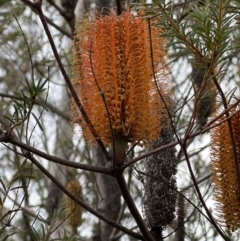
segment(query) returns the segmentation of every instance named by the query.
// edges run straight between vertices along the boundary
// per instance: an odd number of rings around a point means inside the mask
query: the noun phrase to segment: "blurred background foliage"
[[[174,104],[174,120],[176,131],[179,137],[202,130],[215,111],[223,110],[221,95],[210,82],[214,77],[220,84],[228,103],[233,103],[239,99],[239,76],[240,72],[239,57],[239,45],[240,35],[239,21],[240,5],[239,1],[208,0],[204,1],[198,0],[187,1],[182,0],[172,1],[126,1],[126,5],[132,5],[133,10],[146,9],[145,16],[157,18],[159,26],[163,27],[168,43],[169,67],[172,74],[172,92]],[[95,165],[91,149],[83,140],[72,138],[72,129],[70,125],[69,99],[70,95],[51,50],[48,40],[36,13],[22,1],[0,1],[0,106],[1,128],[6,130],[10,126],[15,126],[14,130],[20,140],[44,152],[77,162]],[[2,142],[0,146],[0,240],[99,240],[100,227],[98,219],[83,209],[83,221],[76,234],[65,221],[64,213],[65,207],[63,194],[43,173],[21,154],[21,150],[15,146]],[[178,171],[176,176],[178,189],[187,199],[179,197],[176,206],[176,217],[163,233],[164,240],[174,241],[189,240],[223,240],[199,210],[204,211],[193,186],[182,150],[177,145]],[[64,1],[55,1],[45,0],[43,4],[43,9],[60,56],[69,75],[71,76],[71,53],[74,21],[90,11],[93,15],[99,6],[107,6],[102,0],[90,1],[83,0],[76,1],[75,18]],[[209,131],[188,140],[187,153],[204,199],[213,214],[214,210],[210,173]],[[97,181],[97,177],[94,173],[55,164],[39,157],[41,164],[51,172],[64,186],[72,180],[77,180],[81,183],[83,200],[97,210],[101,209],[101,195]],[[141,212],[142,208],[144,159],[127,169],[125,173],[129,189]],[[138,228],[122,199],[119,223],[138,233]],[[112,240],[137,240],[132,237],[115,230]],[[147,150],[136,148],[131,154],[134,158]],[[238,240],[238,234],[227,231],[232,240]],[[107,7],[116,6],[110,0]],[[74,1],[66,1],[74,5]],[[205,114],[206,109],[211,110]]]

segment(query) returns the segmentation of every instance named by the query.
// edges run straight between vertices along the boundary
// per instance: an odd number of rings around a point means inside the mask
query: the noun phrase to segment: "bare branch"
[[[98,212],[81,200],[77,198],[64,187],[61,183],[44,168],[32,155],[32,154],[28,152],[24,152],[24,155],[35,165],[53,182],[68,196],[73,200],[80,205],[85,209],[97,217],[111,225],[139,240],[144,240],[144,238],[140,235],[126,228],[107,218],[103,215]],[[152,239],[148,239],[149,241]]]
[[[78,169],[95,172],[102,173],[109,175],[113,175],[110,173],[112,172],[111,170],[104,167],[97,167],[89,165],[83,164],[78,163],[70,161],[54,156],[50,155],[39,150],[20,141],[15,137],[11,134],[10,138],[7,137],[7,133],[0,129],[0,142],[3,142],[10,143],[19,147],[26,151],[33,153],[45,159],[53,162],[71,167]]]
[[[46,15],[45,18],[48,23],[49,24],[55,28],[60,32],[69,38],[72,39],[73,35],[69,32],[67,31],[63,28],[62,28],[56,24],[49,18]],[[34,3],[28,0],[20,0],[28,6],[37,14],[38,14],[38,13],[33,4],[34,4]]]
[[[150,241],[154,241],[154,240],[147,228],[147,227],[140,214],[129,192],[126,182],[122,173],[120,173],[116,178],[120,189],[124,199],[131,213],[138,225],[138,226],[142,233],[145,239],[145,240]]]

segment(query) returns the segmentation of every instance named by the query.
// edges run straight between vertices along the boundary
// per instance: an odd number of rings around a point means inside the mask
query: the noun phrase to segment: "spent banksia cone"
[[[144,178],[144,193],[143,202],[144,212],[148,226],[151,230],[152,235],[154,236],[156,240],[162,240],[162,232],[175,216],[175,210],[177,195],[176,189],[177,189],[175,175],[177,171],[177,166],[178,160],[176,156],[176,151],[175,147],[170,147],[152,155],[145,162],[145,172],[146,176]],[[163,109],[161,114],[162,120],[161,126],[163,127],[160,133],[158,139],[154,143],[151,149],[155,149],[161,146],[165,145],[174,141],[174,133],[173,129],[171,125],[171,116],[168,114],[172,114],[174,106],[169,95],[165,100],[168,105]]]
[[[74,233],[77,233],[77,227],[81,225],[82,221],[82,207],[73,200],[70,197],[66,196],[65,204],[66,203],[65,215],[67,219],[66,220],[69,225],[72,226]],[[73,181],[72,181],[67,184],[67,190],[72,194],[78,198],[81,198],[82,196],[82,188],[79,182],[80,181],[75,180]]]
[[[151,31],[149,29],[148,21],[139,16],[135,16],[128,11],[117,16],[112,12],[106,16],[99,16],[82,20],[76,27],[76,31],[74,41],[75,46],[73,56],[73,85],[92,124],[97,135],[106,146],[111,145],[114,138],[115,150],[115,160],[117,164],[122,164],[125,159],[125,154],[127,149],[128,143],[137,143],[142,145],[158,138],[161,129],[160,122],[161,115],[160,115],[163,104],[156,87],[156,83],[164,96],[169,90],[168,82],[169,80],[166,64],[165,43],[164,39],[160,37],[162,31],[159,27],[155,26],[153,20],[150,21]],[[85,140],[93,144],[96,143],[91,131],[83,119],[78,110],[76,104],[72,102],[71,114],[73,124],[80,124],[82,128]],[[154,82],[153,76],[152,63],[157,74]],[[151,53],[151,47],[155,50]]]
[[[233,231],[240,228],[240,208],[239,181],[240,151],[240,110],[239,106],[229,112],[231,114],[236,113],[231,119],[233,129],[233,133],[235,141],[235,148],[237,155],[237,160],[235,160],[234,155],[234,150],[228,124],[229,123],[225,122],[213,129],[211,135],[211,175],[212,177],[214,197],[216,201],[216,206],[218,217],[220,218],[220,222],[227,226],[227,228]],[[218,121],[222,121],[226,116],[222,116]]]

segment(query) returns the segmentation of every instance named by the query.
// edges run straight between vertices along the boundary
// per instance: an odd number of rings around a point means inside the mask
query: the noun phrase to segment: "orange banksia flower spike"
[[[66,196],[65,204],[66,204],[65,214],[67,223],[72,226],[74,234],[75,233],[77,233],[77,227],[81,225],[82,223],[82,207],[73,200],[70,197]],[[72,194],[78,198],[81,198],[82,196],[82,188],[80,184],[77,180],[73,180],[75,181],[72,181],[67,184],[67,190]]]
[[[211,133],[211,174],[212,178],[213,186],[214,197],[216,202],[216,211],[221,223],[225,225],[230,230],[234,231],[240,228],[240,208],[239,181],[240,151],[240,105],[230,111],[230,115],[231,114],[237,113],[231,118],[234,135],[236,152],[237,154],[237,160],[235,160],[234,155],[234,151],[229,129],[228,123],[225,122],[213,129]],[[226,117],[224,116],[217,121],[221,122]]]
[[[73,85],[94,128],[98,136],[106,146],[114,144],[115,154],[115,163],[122,164],[125,159],[125,154],[128,147],[128,143],[144,145],[158,138],[161,127],[161,111],[164,105],[160,97],[156,87],[156,82],[163,96],[169,95],[169,79],[168,70],[166,66],[167,60],[165,50],[165,40],[159,36],[163,32],[159,27],[155,26],[152,19],[150,23],[151,27],[151,44],[150,40],[148,22],[140,16],[135,16],[128,10],[117,17],[112,11],[109,15],[102,16],[100,15],[95,18],[90,17],[79,22],[76,28],[76,32],[74,40],[73,67]],[[73,124],[80,124],[82,128],[85,140],[95,145],[95,140],[89,128],[77,110],[75,103],[72,103],[72,120]],[[156,81],[153,80],[152,62],[155,69],[156,75]],[[151,54],[151,45],[154,51]]]

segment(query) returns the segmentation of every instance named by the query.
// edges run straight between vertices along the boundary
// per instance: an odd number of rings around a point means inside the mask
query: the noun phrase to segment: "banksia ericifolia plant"
[[[213,190],[214,196],[216,203],[216,209],[219,220],[222,224],[232,231],[236,230],[240,228],[240,175],[239,177],[240,169],[239,167],[240,153],[240,105],[230,111],[230,114],[235,114],[231,119],[234,139],[235,145],[233,145],[233,141],[229,129],[229,125],[226,121],[218,126],[212,130],[211,135],[211,173],[213,185]],[[226,116],[222,116],[217,122],[222,122],[225,117]]]
[[[117,17],[113,11],[108,15],[85,19],[79,22],[76,28],[76,32],[74,40],[75,49],[73,55],[73,85],[98,137],[107,146],[114,144],[115,155],[114,157],[116,164],[121,165],[125,159],[125,154],[128,147],[128,143],[144,145],[158,138],[161,128],[160,122],[163,103],[159,95],[156,84],[164,95],[169,89],[166,63],[165,40],[160,37],[162,30],[158,27],[154,25],[154,20],[149,20],[144,19],[140,16],[135,16],[128,10]],[[72,120],[73,124],[80,124],[82,128],[84,139],[92,144],[96,143],[91,131],[86,123],[78,111],[75,103],[72,103]]]
[[[74,234],[75,233],[77,233],[77,227],[81,225],[82,221],[82,207],[73,200],[70,197],[66,196],[65,205],[66,205],[65,214],[66,218],[66,222],[71,226],[72,226]],[[80,181],[75,180],[70,182],[67,185],[67,190],[76,197],[79,198],[83,197],[82,196],[82,188],[79,182]]]

